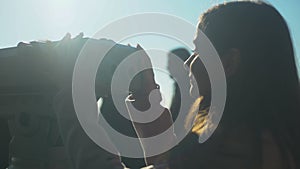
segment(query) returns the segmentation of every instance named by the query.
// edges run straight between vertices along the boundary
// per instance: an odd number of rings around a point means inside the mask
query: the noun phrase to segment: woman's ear
[[[240,50],[236,48],[231,48],[225,52],[223,56],[221,56],[221,58],[225,72],[226,76],[229,77],[233,76],[238,70],[240,63]]]

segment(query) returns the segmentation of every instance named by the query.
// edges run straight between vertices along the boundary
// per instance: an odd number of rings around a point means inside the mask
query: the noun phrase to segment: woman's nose
[[[189,71],[190,69],[191,62],[192,62],[197,55],[198,54],[193,53],[184,63],[184,66],[185,70]]]

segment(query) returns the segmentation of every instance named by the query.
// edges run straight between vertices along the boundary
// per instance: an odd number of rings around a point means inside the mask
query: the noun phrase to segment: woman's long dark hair
[[[222,123],[246,123],[254,127],[260,131],[266,129],[271,132],[283,153],[288,149],[292,154],[298,167],[300,160],[300,150],[298,145],[300,132],[298,123],[300,119],[299,79],[297,73],[296,63],[291,38],[288,27],[285,21],[278,11],[272,6],[263,2],[243,1],[241,2],[232,2],[216,6],[210,9],[202,15],[198,26],[199,30],[203,31],[213,44],[221,57],[227,51],[234,48],[239,50],[240,54],[240,64],[237,74],[227,80],[228,84],[227,99],[224,113]],[[202,124],[204,120],[199,120]]]

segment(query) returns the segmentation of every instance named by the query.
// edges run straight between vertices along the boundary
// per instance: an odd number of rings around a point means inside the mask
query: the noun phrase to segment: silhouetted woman
[[[244,2],[232,2],[214,6],[201,16],[198,27],[210,40],[219,54],[225,71],[227,86],[227,99],[222,119],[213,135],[203,145],[197,142],[198,138],[207,128],[210,123],[207,117],[210,106],[210,84],[208,76],[203,64],[199,58],[208,56],[202,56],[199,50],[199,36],[195,36],[195,53],[186,61],[196,80],[191,84],[191,93],[197,82],[203,99],[200,104],[200,110],[194,119],[191,112],[188,118],[194,122],[191,134],[173,151],[170,163],[171,169],[184,168],[228,168],[232,169],[237,168],[287,169],[300,167],[299,130],[299,82],[291,39],[288,27],[284,19],[274,7],[264,2],[242,1]]]

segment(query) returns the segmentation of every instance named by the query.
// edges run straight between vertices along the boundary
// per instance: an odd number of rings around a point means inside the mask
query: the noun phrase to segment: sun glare
[[[63,1],[58,0],[54,0],[50,1],[46,1],[45,8],[46,11],[43,12],[48,16],[44,17],[50,19],[46,22],[53,24],[59,25],[61,27],[65,27],[72,23],[74,20],[76,13],[74,6],[74,2],[73,4],[71,0],[61,0]]]

